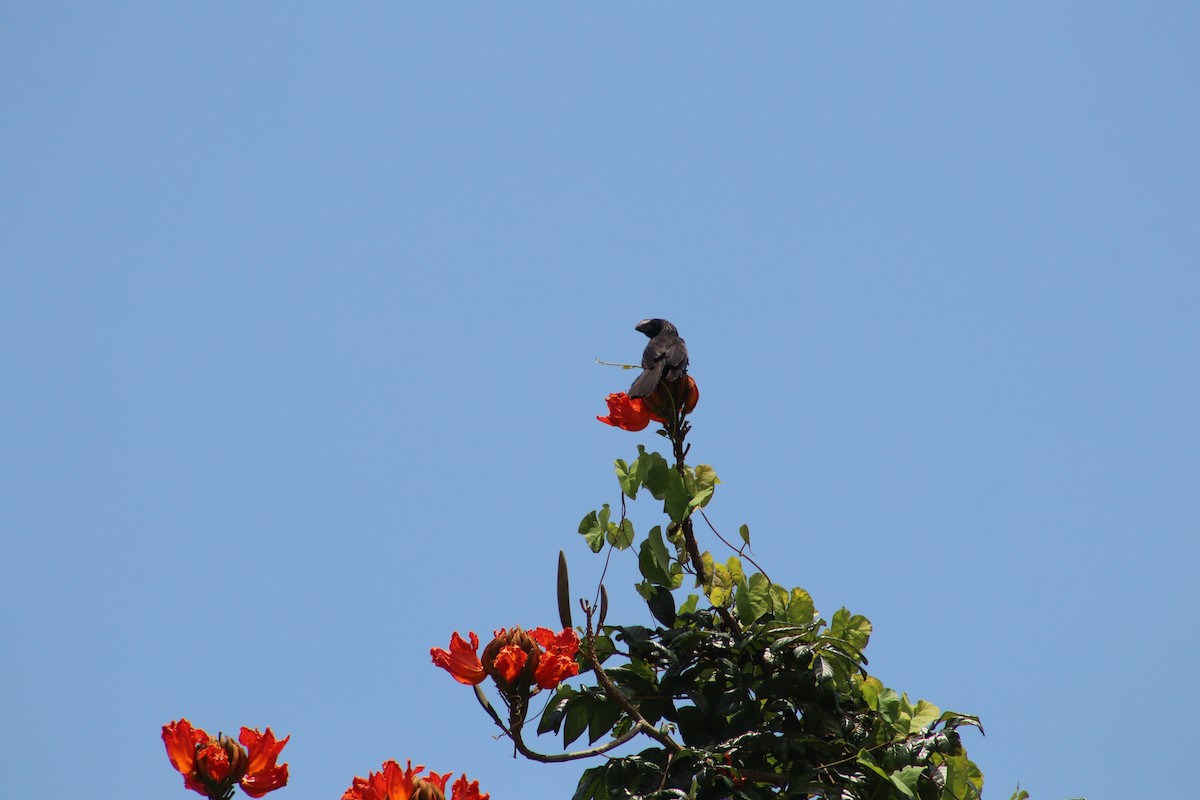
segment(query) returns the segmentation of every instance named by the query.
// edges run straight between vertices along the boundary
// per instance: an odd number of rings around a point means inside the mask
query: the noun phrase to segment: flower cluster
[[[228,800],[238,784],[251,797],[258,798],[273,790],[285,786],[288,781],[288,764],[276,765],[279,754],[291,736],[277,741],[269,726],[264,734],[255,729],[242,727],[237,741],[223,734],[215,738],[184,719],[163,726],[162,736],[171,764],[183,775],[185,787],[214,800]]]
[[[662,381],[647,398],[632,398],[623,392],[610,394],[606,399],[609,413],[606,417],[597,416],[598,420],[608,425],[635,432],[646,428],[651,420],[663,423],[680,415],[690,413],[696,406],[699,396],[698,386],[692,377],[685,375],[672,382]]]
[[[494,631],[494,638],[484,649],[481,659],[477,654],[480,639],[473,631],[469,633],[470,645],[456,631],[452,635],[449,649],[431,648],[431,657],[434,664],[446,670],[462,684],[477,685],[490,675],[505,694],[527,691],[535,685],[540,689],[554,689],[563,679],[579,674],[579,667],[575,659],[579,646],[579,638],[573,629],[565,628],[558,634],[542,626],[527,632],[519,627]]]
[[[354,777],[351,786],[342,796],[342,800],[446,800],[445,788],[452,773],[439,774],[431,772],[426,775],[419,774],[426,768],[421,764],[414,768],[409,760],[403,770],[395,760],[384,761],[380,772],[370,772],[366,778]],[[480,793],[478,781],[468,781],[464,774],[452,786],[451,800],[490,800],[490,793]]]

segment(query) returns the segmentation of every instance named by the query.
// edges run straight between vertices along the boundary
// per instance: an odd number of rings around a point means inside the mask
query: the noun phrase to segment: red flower
[[[532,682],[540,653],[540,650],[535,640],[519,626],[514,626],[511,630],[501,629],[494,632],[494,639],[483,649],[482,662],[485,672],[492,677],[503,691],[527,691]]]
[[[195,769],[197,751],[201,745],[207,742],[210,736],[202,730],[194,729],[188,720],[182,719],[163,726],[162,736],[172,766],[184,776],[185,787],[201,794],[207,794],[206,790],[193,777]]]
[[[451,773],[420,775],[424,768],[423,764],[413,768],[409,759],[406,769],[401,769],[395,760],[385,761],[380,772],[368,774],[368,778],[354,777],[350,788],[342,795],[342,800],[445,800],[445,788]],[[477,781],[468,783],[465,774],[453,786],[452,800],[490,800],[490,794],[479,794]]]
[[[490,794],[486,793],[480,795],[478,781],[471,781],[469,784],[465,775],[461,775],[459,779],[455,782],[452,788],[452,800],[490,800]]]
[[[479,642],[475,633],[470,632],[470,646],[455,632],[452,636],[449,651],[439,648],[431,648],[432,663],[447,670],[458,682],[476,686],[486,675],[491,675],[504,693],[526,693],[535,684],[540,689],[554,688],[566,678],[580,673],[575,657],[579,649],[579,639],[574,630],[567,628],[556,634],[548,628],[540,627],[527,632],[517,626],[510,630],[502,629],[494,632],[494,638],[484,649],[481,659],[475,655]]]
[[[608,395],[606,401],[610,415],[606,417],[597,416],[598,421],[629,431],[641,431],[647,427],[652,417],[650,412],[641,399],[631,398],[623,392]]]
[[[541,654],[535,673],[535,679],[539,687],[543,689],[555,688],[563,679],[579,674],[579,667],[574,658],[579,648],[579,639],[574,630],[567,628],[557,635],[545,628],[536,628],[531,633],[534,638],[546,651]]]
[[[468,685],[477,685],[485,678],[485,672],[477,654],[479,643],[477,635],[473,632],[469,632],[470,646],[465,642],[456,631],[452,634],[449,651],[439,648],[431,648],[431,656],[434,664],[445,669],[459,682]]]
[[[509,683],[513,683],[523,670],[529,658],[529,654],[518,646],[513,644],[501,646],[492,661],[493,668],[498,677]]]
[[[268,792],[286,785],[288,778],[288,764],[276,765],[276,759],[289,737],[277,742],[270,727],[261,735],[257,729],[241,728],[240,745],[228,736],[212,737],[202,729],[194,728],[188,720],[183,719],[163,726],[162,736],[171,764],[183,775],[185,787],[214,800],[226,800],[231,794],[235,785],[240,785],[245,792],[256,799]],[[250,747],[249,753],[241,744]]]
[[[342,796],[342,800],[410,800],[413,793],[415,776],[424,769],[423,764],[413,768],[409,759],[407,769],[402,770],[396,761],[390,760],[383,763],[380,773],[368,773],[368,778],[354,777],[351,786]]]
[[[265,733],[260,734],[257,728],[253,729],[242,726],[239,737],[240,743],[248,748],[248,762],[245,775],[241,780],[242,789],[251,797],[260,798],[268,792],[286,785],[288,781],[288,764],[277,765],[276,760],[282,749],[290,739],[290,735],[282,740],[277,741],[269,726]]]
[[[565,628],[559,634],[555,634],[550,629],[539,627],[532,630],[531,634],[534,638],[547,652],[573,656],[578,652],[580,642],[578,636],[572,628]]]

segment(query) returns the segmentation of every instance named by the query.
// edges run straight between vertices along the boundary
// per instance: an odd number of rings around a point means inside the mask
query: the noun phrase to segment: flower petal
[[[486,793],[480,794],[478,780],[469,782],[464,774],[453,784],[452,791],[451,800],[490,800],[490,794]]]
[[[193,772],[194,768],[197,745],[208,740],[208,734],[200,729],[194,728],[188,720],[184,718],[176,722],[172,722],[162,727],[162,736],[169,758],[173,767],[186,776]]]
[[[477,635],[473,632],[469,632],[470,642],[469,646],[455,630],[451,638],[449,651],[439,648],[431,648],[430,652],[433,663],[446,670],[459,682],[468,685],[476,685],[483,681],[485,672],[477,654],[479,643]]]
[[[624,392],[609,394],[606,399],[609,412],[607,417],[597,417],[597,420],[609,425],[630,431],[641,431],[647,427],[651,418],[651,413],[640,399],[628,397]]]

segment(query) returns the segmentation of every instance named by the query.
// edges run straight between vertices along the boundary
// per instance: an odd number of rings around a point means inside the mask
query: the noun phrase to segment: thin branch
[[[618,704],[636,725],[632,730],[642,732],[659,742],[672,754],[681,752],[683,748],[670,737],[648,722],[611,681],[603,669],[596,654],[594,646],[593,608],[585,608],[587,621],[585,640],[587,658],[599,684],[609,698]]]
[[[528,759],[543,763],[559,763],[599,756],[633,739],[640,731],[635,727],[618,738],[597,747],[584,750],[558,754],[543,754],[530,750],[525,744],[518,730],[509,734],[519,752]]]
[[[595,362],[599,365],[617,367],[625,370],[636,369],[640,368],[640,366],[631,364],[617,363],[604,361],[596,357]]]
[[[476,697],[493,721],[512,742],[519,753],[531,760],[543,763],[557,763],[599,756],[633,739],[640,731],[635,727],[620,737],[595,748],[558,754],[544,754],[532,750],[525,744],[519,727],[514,729],[506,726],[488,700],[480,687],[476,686]]]
[[[770,582],[770,579],[763,568],[749,555],[745,553],[746,545],[740,548],[736,548],[718,532],[713,524],[706,515],[703,509],[699,507],[700,514],[712,532],[716,535],[719,540],[732,550],[734,550],[740,557],[744,558],[748,561],[764,575]]]

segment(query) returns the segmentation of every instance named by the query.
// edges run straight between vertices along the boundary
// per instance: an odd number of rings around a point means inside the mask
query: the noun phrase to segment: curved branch
[[[670,737],[648,722],[612,682],[604,671],[596,655],[594,646],[593,609],[589,607],[586,611],[587,617],[587,625],[585,639],[587,659],[601,687],[609,698],[615,702],[635,723],[632,732],[642,732],[659,742],[672,755],[681,752],[683,748]]]
[[[505,725],[480,687],[477,684],[474,688],[477,700],[494,722],[513,743],[519,753],[529,759],[542,763],[556,763],[582,759],[601,755],[633,739],[641,731],[635,727],[621,736],[600,746],[581,751],[576,751],[559,754],[543,754],[532,750],[525,744],[519,728],[514,730]]]
[[[642,731],[635,727],[618,738],[597,747],[586,750],[557,754],[543,754],[530,750],[525,744],[519,732],[507,732],[517,749],[522,755],[531,760],[543,763],[556,763],[582,759],[601,755],[631,740]]]

